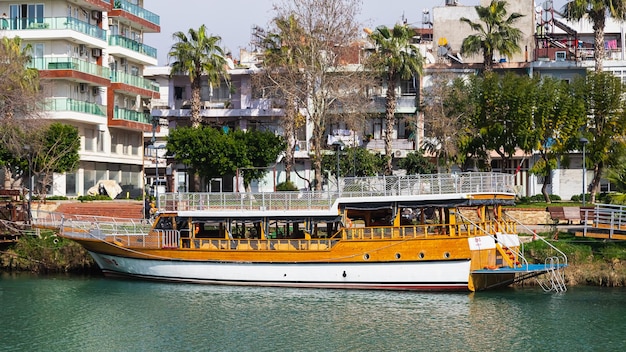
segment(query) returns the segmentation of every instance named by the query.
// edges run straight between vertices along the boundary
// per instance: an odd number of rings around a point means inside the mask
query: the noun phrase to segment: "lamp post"
[[[29,187],[29,196],[27,204],[27,220],[29,224],[31,223],[32,219],[31,207],[32,197],[33,179],[32,181],[32,154],[30,145],[26,145],[23,147],[25,151],[26,149],[28,160],[28,165]]]
[[[338,140],[332,143],[332,145],[336,147],[337,168],[336,171],[337,171],[336,175],[337,179],[337,192],[340,193],[339,179],[340,171],[340,150],[343,149],[344,145],[343,141]]]
[[[587,138],[581,137],[579,141],[582,145],[582,168],[583,172],[582,177],[582,203],[583,207],[585,205],[586,189],[586,144],[589,142]]]
[[[158,150],[166,147],[162,145],[157,147],[156,142],[156,131],[159,124],[159,116],[152,116],[152,136],[151,140],[152,144],[152,148],[155,154],[155,171],[156,177],[153,183],[154,190],[154,194],[156,199],[156,208],[159,209],[159,185],[159,172],[158,167],[159,161]]]
[[[159,208],[159,188],[160,184],[159,179],[159,150],[166,149],[166,147],[162,145],[157,147],[154,143],[151,147],[152,150],[153,148],[155,159],[155,171],[156,177],[154,183],[153,181],[154,193],[156,200],[156,206],[158,210]]]

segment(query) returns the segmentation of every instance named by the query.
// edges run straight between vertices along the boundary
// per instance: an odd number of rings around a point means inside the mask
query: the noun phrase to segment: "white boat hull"
[[[393,290],[468,290],[468,279],[470,275],[470,260],[417,262],[353,263],[253,263],[138,259],[89,252],[106,275],[131,277],[156,280],[216,284],[262,286],[330,288],[380,289]]]

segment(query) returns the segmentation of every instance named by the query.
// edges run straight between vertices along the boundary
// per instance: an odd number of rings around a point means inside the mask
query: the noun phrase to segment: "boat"
[[[566,289],[562,273],[568,262],[565,254],[553,247],[555,255],[540,263],[530,263],[523,255],[523,244],[516,228],[524,225],[506,214],[505,207],[513,205],[515,200],[513,176],[509,174],[471,172],[445,174],[351,178],[342,178],[322,191],[239,193],[159,193],[157,217],[150,226],[144,222],[119,219],[108,221],[66,216],[60,220],[60,236],[76,241],[87,250],[105,275],[140,279],[209,284],[346,289],[419,290],[432,291],[479,291],[504,287],[531,278],[537,278],[546,290],[562,291]]]

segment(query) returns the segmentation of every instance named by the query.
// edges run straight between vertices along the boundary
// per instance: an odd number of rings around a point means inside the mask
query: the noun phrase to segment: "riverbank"
[[[565,278],[568,286],[584,285],[610,287],[626,287],[626,243],[620,242],[614,242],[578,237],[566,232],[560,232],[555,241],[553,233],[544,233],[539,235],[549,239],[551,243],[568,256],[569,265],[565,272]],[[60,238],[51,233],[43,233],[38,237],[22,237],[16,244],[0,249],[0,271],[11,272],[29,272],[41,274],[56,273],[71,273],[82,274],[99,272],[98,268],[89,255],[81,246],[72,241]],[[533,241],[524,245],[525,257],[536,262],[543,262],[545,258],[554,254],[543,241]],[[531,280],[524,285],[531,285],[535,282]]]

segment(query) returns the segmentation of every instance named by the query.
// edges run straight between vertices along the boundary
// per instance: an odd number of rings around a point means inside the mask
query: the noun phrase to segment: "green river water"
[[[455,351],[622,351],[626,349],[626,289],[571,287],[563,294],[544,293],[539,287],[506,289],[501,291],[473,293],[434,293],[265,288],[173,284],[107,279],[98,277],[10,275],[3,273],[0,277],[0,351]]]

